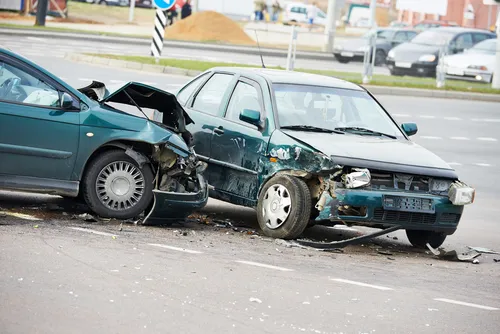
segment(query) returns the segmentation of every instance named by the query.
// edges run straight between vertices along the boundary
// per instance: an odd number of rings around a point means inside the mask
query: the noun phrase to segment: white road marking
[[[445,120],[451,120],[455,121],[462,120],[461,118],[457,117],[444,117]]]
[[[109,233],[99,231],[90,229],[83,228],[77,227],[71,227],[69,228],[78,231],[85,232],[87,233],[100,235],[105,236],[116,237],[117,235]]]
[[[171,250],[183,252],[193,254],[202,254],[202,252],[198,251],[181,248],[177,247],[160,244],[148,244],[148,245],[156,247],[158,247]]]
[[[41,221],[42,219],[35,217],[31,215],[5,211],[0,211],[0,214],[23,219],[27,220],[36,221]]]
[[[27,37],[27,39],[36,41],[45,42],[46,40],[47,39],[36,37]]]
[[[411,115],[405,114],[392,114],[392,116],[399,117],[411,117]]]
[[[487,163],[474,163],[474,165],[482,167],[490,167],[491,165]]]
[[[390,290],[394,290],[391,288],[381,286],[373,285],[365,283],[354,281],[342,279],[336,278],[338,279],[335,279],[331,278],[330,280],[342,283],[345,283],[355,285],[372,288],[375,289],[387,291]]]
[[[434,300],[448,303],[455,304],[459,305],[472,307],[481,309],[493,311],[498,310],[500,309],[498,308],[487,306],[476,304],[465,302],[458,301],[450,299],[442,298],[435,298]]]
[[[463,164],[456,162],[448,162],[448,165],[453,166],[460,166]]]
[[[265,264],[254,262],[248,261],[238,260],[234,262],[260,267],[277,270],[282,271],[294,271],[293,269],[289,269],[287,268],[281,267]]]
[[[465,137],[450,137],[450,139],[455,140],[470,140],[469,138]]]
[[[497,140],[496,138],[486,137],[478,137],[477,140],[483,141],[487,141],[496,142]]]
[[[443,139],[441,138],[443,137],[431,136],[421,136],[418,138],[424,139],[439,140]]]
[[[78,78],[79,81],[91,81],[92,83],[93,79],[85,78],[84,78]]]
[[[419,117],[421,118],[432,119],[436,118],[436,116],[428,115],[420,115]]]
[[[475,118],[470,120],[473,120],[471,121],[480,122],[500,122],[500,119],[487,119]]]
[[[158,84],[155,82],[141,81],[140,82],[146,85],[154,86]]]

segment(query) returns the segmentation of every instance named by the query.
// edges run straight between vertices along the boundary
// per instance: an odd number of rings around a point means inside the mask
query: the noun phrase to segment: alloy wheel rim
[[[141,199],[144,193],[145,182],[143,174],[140,169],[129,162],[122,161],[113,162],[105,166],[99,173],[96,181],[95,188],[98,197],[101,203],[108,208],[116,211],[129,209],[135,206]]]
[[[265,194],[263,201],[262,212],[266,226],[271,229],[276,229],[280,227],[284,224],[288,217],[292,208],[292,204],[290,194],[288,190],[285,186],[278,184],[270,186]]]

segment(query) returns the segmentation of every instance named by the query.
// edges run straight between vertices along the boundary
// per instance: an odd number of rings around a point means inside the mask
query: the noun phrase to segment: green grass
[[[441,89],[436,88],[436,80],[431,78],[402,77],[383,75],[374,75],[370,84],[376,86],[413,88],[470,92],[500,94],[500,90],[492,89],[490,85],[478,83],[447,80],[445,88]],[[166,66],[199,71],[204,71],[213,67],[258,67],[251,65],[218,62],[174,59],[160,59],[158,65],[153,57],[135,56],[127,56],[104,54],[87,54],[89,55],[112,59],[136,62],[146,64]],[[334,71],[325,71],[306,69],[296,69],[296,71],[310,73],[332,76],[359,84],[363,83],[362,82],[361,74],[357,73]]]

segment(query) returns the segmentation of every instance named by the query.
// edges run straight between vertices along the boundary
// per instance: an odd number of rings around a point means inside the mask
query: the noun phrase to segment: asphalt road
[[[0,32],[0,45],[11,49],[28,57],[45,57],[51,59],[55,59],[63,58],[66,53],[95,53],[129,55],[150,56],[150,47],[146,45],[112,44],[100,42],[76,40],[72,41],[49,38],[11,36]],[[169,47],[164,47],[162,56],[166,58],[172,58],[205,61],[261,65],[260,56],[240,53],[204,50],[200,52],[193,50]],[[332,70],[350,72],[362,73],[362,62],[354,62],[346,64],[341,64],[335,61],[333,55],[330,61],[326,61],[312,60],[297,58],[295,64],[295,68],[305,68],[323,70]],[[276,66],[286,67],[286,57],[279,58],[264,56],[265,65],[269,67]],[[389,74],[388,68],[383,67],[376,67],[373,74]]]
[[[88,333],[133,332],[156,333],[174,332],[193,333],[203,332],[276,333],[306,332],[323,333],[497,333],[500,322],[499,263],[494,262],[500,255],[482,255],[477,264],[443,261],[411,248],[402,233],[393,233],[360,246],[350,246],[340,254],[286,247],[254,234],[255,211],[211,200],[203,212],[210,217],[231,220],[239,229],[215,227],[204,219],[189,222],[186,226],[153,228],[124,224],[122,232],[116,222],[87,223],[70,216],[86,210],[58,197],[0,192],[0,208],[29,215],[20,217],[0,217],[0,333]],[[500,107],[494,103],[384,96],[377,96],[399,122],[416,121],[420,130],[413,140],[439,155],[454,166],[463,180],[478,188],[476,203],[468,207],[456,234],[448,238],[445,246],[461,250],[467,245],[500,249],[498,218],[500,212],[496,190],[498,186]],[[109,83],[124,81],[146,81],[168,90],[175,90],[189,78],[147,73],[73,63],[41,54],[28,57],[79,88],[94,79]],[[332,240],[357,235],[357,230],[316,227],[307,231],[307,236]]]

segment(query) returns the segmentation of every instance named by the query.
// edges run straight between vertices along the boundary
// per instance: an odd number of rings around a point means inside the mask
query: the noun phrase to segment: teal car
[[[187,127],[193,135],[195,148],[199,158],[208,164],[205,174],[209,184],[211,197],[239,205],[256,208],[259,225],[266,235],[277,238],[293,239],[297,237],[309,226],[316,224],[341,224],[388,228],[399,226],[406,230],[409,240],[414,246],[422,247],[429,243],[436,248],[443,243],[447,235],[453,234],[457,228],[465,205],[473,202],[475,190],[460,181],[456,172],[439,157],[411,141],[409,137],[417,132],[417,126],[412,123],[399,125],[368,91],[356,84],[325,76],[277,70],[233,68],[213,68],[196,77],[177,92],[177,99],[196,122]]]
[[[35,192],[83,198],[93,212],[103,217],[124,219],[136,217],[146,210],[148,221],[183,218],[206,204],[208,197],[207,183],[203,176],[205,164],[199,160],[193,149],[192,137],[185,127],[193,121],[180,105],[174,95],[156,88],[134,82],[110,88],[98,82],[77,90],[37,65],[5,49],[0,49],[0,189]],[[158,113],[154,120],[147,117],[154,111]]]

